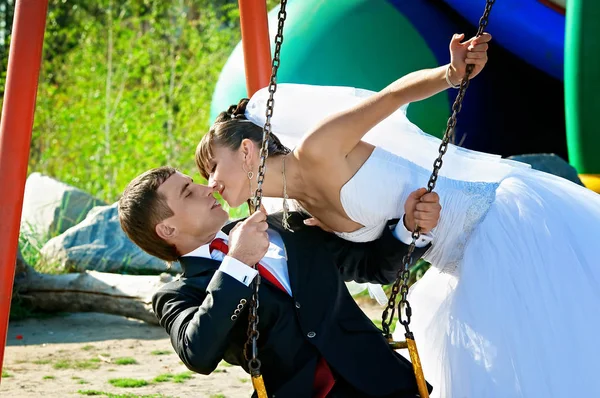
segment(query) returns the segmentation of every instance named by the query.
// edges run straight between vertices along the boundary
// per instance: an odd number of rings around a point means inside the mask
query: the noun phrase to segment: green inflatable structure
[[[576,168],[585,185],[596,192],[600,192],[600,130],[598,126],[598,120],[600,108],[600,96],[598,92],[600,85],[600,0],[568,0],[567,4],[566,23],[565,56],[565,90],[567,137],[568,149],[570,163]]]
[[[380,90],[396,79],[414,70],[438,66],[437,60],[425,41],[407,18],[386,1],[356,0],[330,1],[314,0],[302,0],[288,2],[281,57],[281,65],[278,72],[278,82],[361,87],[372,90]],[[230,105],[247,96],[246,90],[242,47],[239,43],[221,72],[213,97],[211,111],[211,120]],[[442,137],[449,114],[450,106],[447,94],[441,93],[427,100],[413,104],[409,107],[408,116],[425,131]],[[269,13],[269,27],[277,27],[277,9]],[[274,33],[271,29],[271,39]]]

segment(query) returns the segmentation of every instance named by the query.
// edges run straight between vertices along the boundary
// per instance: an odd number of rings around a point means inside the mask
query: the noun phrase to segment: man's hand
[[[439,198],[438,194],[434,192],[428,193],[426,188],[420,188],[409,195],[405,204],[405,210],[404,225],[409,231],[413,231],[416,226],[420,227],[420,233],[427,233],[436,226],[439,220],[441,210],[441,206],[439,202]]]
[[[266,219],[266,215],[261,211],[257,211],[245,220],[237,224],[229,233],[229,251],[228,255],[249,266],[253,266],[261,260],[267,252],[269,245],[269,241],[267,232],[268,226]]]

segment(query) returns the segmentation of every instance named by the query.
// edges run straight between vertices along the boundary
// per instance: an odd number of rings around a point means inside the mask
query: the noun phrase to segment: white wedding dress
[[[597,335],[600,329],[600,257],[595,246],[600,238],[600,195],[561,178],[534,170],[523,164],[452,146],[447,153],[435,190],[440,196],[442,211],[432,246],[424,257],[433,267],[412,287],[409,297],[413,310],[411,326],[417,342],[426,378],[434,387],[433,397],[455,398],[520,397],[535,398],[600,397],[600,383],[597,379],[600,359],[600,346]],[[400,216],[408,194],[427,183],[440,141],[423,133],[409,121],[401,109],[367,134],[364,140],[379,145],[360,169],[341,189],[341,201],[348,217],[365,226],[355,232],[338,235],[353,241],[369,241],[378,237],[388,219]],[[351,106],[371,94],[365,91],[347,88],[289,85],[280,85],[275,96],[273,130],[285,144],[294,145],[302,134],[323,117]],[[264,102],[269,95],[263,89],[252,98],[246,114],[256,124],[264,123]]]

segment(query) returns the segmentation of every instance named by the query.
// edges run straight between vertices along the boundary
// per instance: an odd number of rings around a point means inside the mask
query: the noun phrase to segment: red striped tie
[[[319,361],[317,364],[313,386],[313,398],[325,398],[333,387],[335,380],[329,366],[323,357],[320,357]],[[283,286],[275,276],[262,265],[260,263],[256,266],[261,277],[265,279],[286,293],[288,293]],[[210,251],[217,250],[227,255],[228,251],[228,246],[221,237],[213,240],[209,246]]]
[[[258,271],[262,278],[264,278],[287,294],[287,292],[284,287],[274,275],[267,269],[259,263],[257,266]],[[226,255],[228,254],[228,246],[221,237],[213,240],[209,246],[210,251],[217,250],[221,252]]]

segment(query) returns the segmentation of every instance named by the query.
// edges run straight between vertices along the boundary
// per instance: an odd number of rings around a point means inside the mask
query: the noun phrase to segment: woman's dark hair
[[[204,178],[208,179],[211,169],[210,162],[213,156],[213,149],[214,145],[223,146],[235,151],[240,147],[242,140],[249,139],[255,143],[260,147],[262,145],[263,127],[254,124],[245,117],[245,111],[249,100],[245,97],[236,105],[231,105],[225,112],[221,112],[208,132],[203,136],[196,149],[195,156],[195,161],[200,173]],[[271,133],[268,142],[267,147],[269,156],[284,155],[290,153],[290,149],[284,146],[276,136]]]

